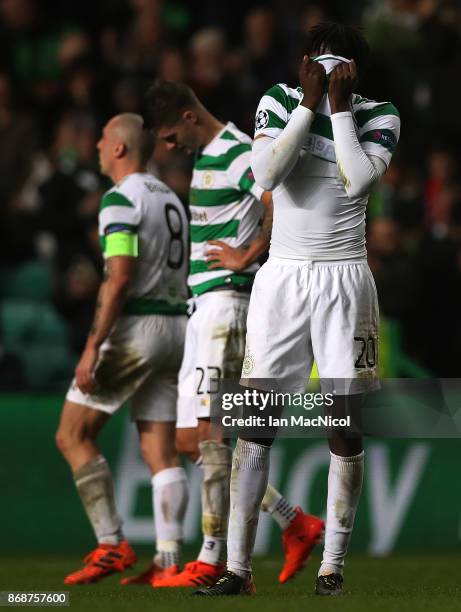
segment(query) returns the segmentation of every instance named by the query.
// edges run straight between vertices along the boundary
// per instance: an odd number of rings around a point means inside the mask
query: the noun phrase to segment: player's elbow
[[[268,191],[272,191],[273,190],[277,187],[278,183],[274,178],[270,177],[266,177],[261,180],[261,182],[257,181],[257,184],[261,186],[264,190]]]
[[[271,153],[272,151],[272,145],[270,144],[261,150],[258,149],[264,144],[258,141],[257,148],[253,148],[251,160],[251,167],[255,180],[256,184],[266,191],[272,191],[277,186],[278,180],[276,168],[274,166]]]
[[[272,191],[277,185],[277,180],[274,174],[270,172],[267,166],[262,168],[260,167],[253,166],[252,169],[256,184],[266,191]]]
[[[350,199],[358,199],[368,195],[374,185],[377,181],[379,177],[374,175],[369,176],[357,178],[352,181],[350,181],[345,185],[346,191]]]

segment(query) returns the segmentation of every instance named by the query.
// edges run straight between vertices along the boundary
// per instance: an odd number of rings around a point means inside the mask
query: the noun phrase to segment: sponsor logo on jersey
[[[267,126],[267,125],[269,121],[269,115],[267,111],[265,110],[261,110],[257,113],[255,123],[255,129],[258,130],[262,129]]]
[[[304,147],[307,151],[321,158],[331,162],[336,162],[336,158],[334,144],[333,142],[320,136],[314,135],[309,135],[306,140],[306,143]]]
[[[214,173],[211,171],[205,171],[203,175],[202,182],[203,187],[206,188],[211,188],[213,185],[215,181]]]
[[[192,221],[197,222],[202,222],[206,223],[208,221],[208,217],[206,212],[194,212],[194,210],[191,214]]]

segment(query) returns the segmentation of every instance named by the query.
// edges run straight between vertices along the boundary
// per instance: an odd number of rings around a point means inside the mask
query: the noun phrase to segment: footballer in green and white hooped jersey
[[[131,398],[132,419],[176,420],[176,379],[183,350],[188,294],[186,280],[188,262],[187,257],[188,223],[184,208],[178,197],[163,183],[149,173],[137,172],[126,176],[102,197],[99,216],[99,234],[101,247],[106,260],[123,249],[138,260],[128,291],[123,312],[106,341],[101,345],[100,358],[96,374],[101,386],[98,394],[87,396],[73,384],[66,397],[71,401],[88,405],[111,414]]]
[[[188,222],[182,203],[169,188],[146,171],[146,165],[153,152],[155,141],[139,115],[124,112],[108,121],[97,144],[101,172],[112,180],[115,186],[102,197],[99,216],[99,235],[105,262],[105,277],[100,287],[93,323],[64,404],[56,438],[58,447],[69,465],[82,503],[93,528],[98,544],[97,549],[85,557],[84,567],[65,577],[65,584],[87,584],[128,568],[136,562],[136,556],[123,534],[122,521],[116,507],[112,473],[97,444],[98,435],[110,416],[129,400],[132,420],[136,422],[143,458],[152,475],[152,489],[157,550],[148,574],[142,574],[141,580],[148,583],[166,571],[177,571],[180,561],[180,545],[183,538],[183,521],[188,497],[185,472],[179,465],[175,444],[177,377],[183,353],[186,323]],[[122,585],[139,581],[139,577],[122,579]]]
[[[210,395],[215,385],[210,379],[237,377],[243,361],[247,311],[251,287],[259,265],[255,260],[237,272],[222,265],[216,266],[216,260],[210,260],[210,241],[220,241],[232,248],[245,249],[259,236],[261,218],[264,209],[260,201],[264,190],[256,185],[250,166],[251,138],[228,122],[211,141],[196,154],[190,191],[190,208],[191,214],[190,237],[191,252],[188,282],[197,308],[188,322],[185,353],[179,377],[178,428],[195,426],[198,418],[210,416]]]

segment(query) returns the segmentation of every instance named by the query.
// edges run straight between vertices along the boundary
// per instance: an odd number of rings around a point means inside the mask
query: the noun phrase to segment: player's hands
[[[97,385],[94,376],[94,374],[99,354],[99,350],[91,345],[87,345],[84,350],[75,371],[76,382],[79,389],[84,393],[94,393],[97,389]]]
[[[299,81],[304,93],[301,105],[306,107],[315,112],[324,94],[325,73],[325,69],[323,65],[312,60],[306,55],[303,59],[299,71]]]
[[[350,63],[344,62],[337,65],[331,73],[329,79],[329,87],[328,92],[331,110],[332,114],[340,112],[346,112],[350,110],[350,99],[358,80],[356,64],[352,59]]]
[[[212,262],[208,269],[214,269],[222,267],[234,271],[242,271],[248,266],[247,259],[247,252],[245,249],[232,247],[226,243],[218,240],[208,241],[208,245],[212,245],[215,247],[207,251],[206,256],[207,262]]]

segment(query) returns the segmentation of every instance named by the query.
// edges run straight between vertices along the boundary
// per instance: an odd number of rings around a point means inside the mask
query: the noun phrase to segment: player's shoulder
[[[359,129],[369,126],[375,126],[380,123],[384,122],[388,125],[396,126],[400,126],[400,114],[397,108],[392,102],[388,101],[380,102],[373,100],[354,94],[352,101],[353,112],[357,125]]]
[[[226,126],[219,139],[221,143],[227,145],[230,149],[240,144],[251,144],[252,138],[247,134],[241,130],[233,123],[229,122]]]
[[[205,148],[203,155],[197,158],[195,165],[195,170],[213,170],[226,171],[237,158],[251,151],[252,140],[250,136],[236,127],[233,123],[229,122],[217,138]]]
[[[175,196],[174,192],[163,182],[158,178],[152,174],[147,172],[135,173],[128,176],[124,180],[119,186],[120,191],[129,199],[134,200],[132,201],[140,200],[146,197],[158,195]]]
[[[301,87],[291,87],[284,83],[277,83],[268,89],[264,94],[262,99],[266,102],[274,101],[282,105],[290,113],[298,106],[302,98],[303,94]]]
[[[102,210],[114,207],[124,207],[133,208],[135,207],[135,203],[131,196],[129,192],[121,188],[120,184],[116,184],[104,193],[101,199],[100,210]]]

